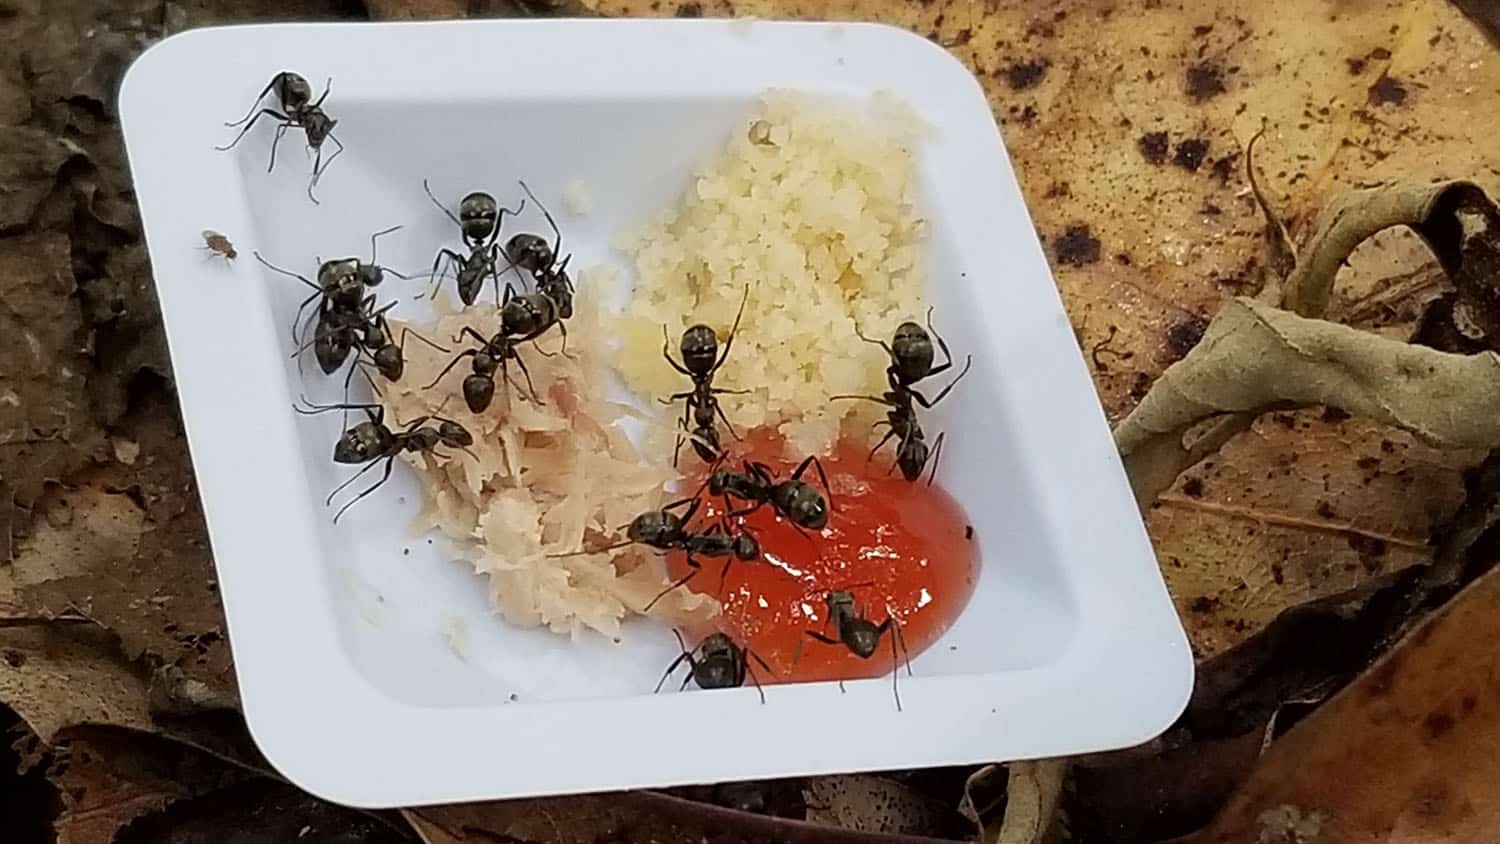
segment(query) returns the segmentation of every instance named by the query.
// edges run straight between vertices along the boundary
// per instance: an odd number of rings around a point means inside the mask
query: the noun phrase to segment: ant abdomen
[[[472,413],[480,413],[487,409],[492,401],[495,389],[493,374],[485,375],[475,373],[468,376],[463,381],[462,390],[466,403]]]

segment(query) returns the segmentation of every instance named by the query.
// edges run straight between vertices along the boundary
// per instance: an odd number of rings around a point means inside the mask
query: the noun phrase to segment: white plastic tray
[[[159,43],[133,64],[122,87],[122,117],[250,728],[269,760],[299,786],[335,801],[370,807],[1050,756],[1129,746],[1159,733],[1184,707],[1193,663],[981,87],[957,60],[923,39],[887,26],[693,21],[510,21],[461,23],[257,26],[193,31]],[[766,89],[782,87],[838,98],[893,92],[935,127],[919,161],[931,237],[931,296],[948,342],[977,363],[931,424],[948,432],[942,480],[969,508],[984,564],[972,603],[940,642],[915,660],[896,712],[887,680],[767,687],[765,706],[752,689],[650,694],[677,646],[664,626],[632,622],[618,645],[597,637],[572,645],[549,633],[514,629],[489,614],[485,583],[405,531],[420,494],[406,471],[334,526],[321,499],[348,472],[329,461],[338,418],[297,418],[290,407],[300,391],[329,400],[338,390],[312,366],[304,380],[288,360],[288,325],[302,289],[258,266],[249,250],[309,275],[316,256],[366,255],[372,230],[405,224],[381,243],[381,264],[419,269],[457,233],[420,192],[424,176],[448,199],[481,187],[508,201],[522,177],[555,209],[569,180],[586,183],[596,206],[585,219],[561,218],[575,267],[623,261],[607,249],[614,231],[676,201],[694,166],[717,151]],[[256,93],[283,68],[334,88],[325,105],[346,148],[308,202],[301,132],[287,133],[274,174],[264,172],[273,126],[259,126],[233,152],[215,152]],[[199,232],[221,230],[242,253],[233,266],[205,260]],[[579,290],[620,302],[632,278],[623,272],[616,290]],[[442,633],[457,626],[467,640],[461,659]]]

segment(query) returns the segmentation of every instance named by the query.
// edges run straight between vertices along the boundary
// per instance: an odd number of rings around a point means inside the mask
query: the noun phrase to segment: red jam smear
[[[911,657],[933,644],[957,617],[971,596],[978,571],[978,551],[969,522],[957,502],[937,486],[907,482],[898,473],[888,473],[893,456],[889,447],[867,461],[868,446],[842,441],[832,454],[822,459],[834,497],[827,527],[804,534],[766,505],[750,515],[731,518],[731,529],[748,526],[762,549],[762,560],[733,562],[721,582],[724,558],[701,558],[701,571],[684,587],[716,596],[724,603],[717,628],[759,655],[773,670],[770,678],[754,660],[750,663],[763,682],[835,680],[883,676],[892,670],[891,631],[886,632],[875,655],[864,660],[842,646],[816,641],[806,633],[812,629],[836,640],[839,635],[829,622],[825,596],[831,590],[849,590],[867,617],[878,624],[894,614]],[[801,460],[784,457],[783,442],[775,429],[760,429],[747,433],[724,466],[741,472],[744,459],[768,464],[778,480],[788,476]],[[692,525],[700,531],[717,522],[724,510],[723,500],[705,495]],[[689,572],[684,553],[673,552],[667,559],[668,570],[677,578]],[[689,493],[697,490],[708,474],[706,466],[684,482]],[[801,479],[824,491],[815,468],[810,466]],[[732,498],[733,510],[749,506]]]

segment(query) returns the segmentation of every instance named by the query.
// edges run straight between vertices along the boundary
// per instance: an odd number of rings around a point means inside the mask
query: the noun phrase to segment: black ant
[[[709,494],[726,498],[727,517],[746,515],[769,503],[779,516],[786,519],[799,529],[822,530],[828,523],[832,494],[821,463],[815,456],[808,456],[786,480],[777,481],[770,467],[763,463],[744,461],[742,473],[719,467],[710,474],[705,484]],[[815,467],[828,495],[827,499],[813,486],[800,479],[810,466]],[[742,510],[732,510],[727,503],[730,496],[752,504]]]
[[[663,325],[663,356],[673,368],[692,379],[693,389],[679,393],[661,401],[667,404],[686,399],[680,427],[690,435],[695,452],[706,462],[712,463],[721,459],[723,453],[715,423],[716,417],[722,420],[732,436],[740,438],[723,412],[716,396],[724,394],[746,394],[749,390],[732,390],[713,387],[713,377],[726,360],[732,346],[748,297],[748,285],[734,322],[721,352],[718,347],[718,338],[712,327],[705,324],[695,324],[684,331],[680,341],[681,364],[672,358],[666,329]],[[674,449],[674,468],[677,464],[684,437],[679,432]]]
[[[329,117],[321,106],[331,90],[330,78],[322,95],[312,102],[312,88],[305,78],[293,72],[283,71],[276,74],[258,96],[246,116],[238,121],[226,123],[229,127],[240,126],[244,127],[230,144],[215,149],[223,151],[233,148],[253,127],[260,117],[268,115],[280,121],[272,144],[268,173],[274,170],[277,146],[287,130],[296,127],[304,130],[308,146],[316,152],[311,179],[307,188],[308,196],[315,204],[319,203],[312,191],[331,162],[344,150],[343,144],[331,133],[338,121]],[[257,109],[268,94],[276,94],[282,110],[263,108]],[[331,141],[338,147],[325,165],[322,160],[322,147],[325,140]]]
[[[465,326],[458,339],[469,336],[480,343],[480,347],[467,349],[457,354],[423,390],[434,386],[465,357],[472,357],[471,374],[464,378],[462,389],[466,404],[473,413],[481,413],[491,405],[495,389],[494,377],[497,369],[501,371],[502,377],[509,385],[508,361],[514,360],[523,374],[533,403],[544,404],[536,393],[524,361],[516,352],[516,345],[522,341],[502,330],[488,340],[471,327]]]
[[[371,234],[371,259],[367,263],[354,256],[320,262],[316,284],[301,275],[273,265],[257,252],[253,253],[264,266],[278,273],[298,280],[315,291],[301,302],[294,316],[291,335],[298,355],[308,347],[302,340],[302,315],[309,305],[317,301],[315,337],[311,342],[320,366],[326,374],[331,374],[343,365],[354,345],[354,332],[362,326],[369,303],[366,296],[368,289],[381,285],[387,272],[404,280],[409,276],[376,263],[378,238],[403,228],[399,225]]]
[[[868,608],[857,613],[854,594],[846,590],[836,590],[828,593],[825,598],[828,614],[827,623],[831,623],[838,634],[836,639],[814,630],[806,631],[807,636],[824,644],[841,645],[862,659],[869,659],[874,655],[886,631],[892,631],[891,646],[893,661],[893,691],[898,711],[902,708],[896,678],[899,672],[898,646],[906,656],[908,674],[911,675],[910,656],[900,629],[900,623],[892,613],[878,625],[867,618]]]
[[[664,673],[655,690],[658,694],[666,680],[685,660],[691,669],[678,691],[684,691],[688,683],[693,681],[701,690],[743,687],[747,673],[757,690],[761,703],[765,703],[764,691],[745,657],[753,657],[769,674],[774,672],[760,656],[748,648],[740,648],[724,633],[714,633],[704,638],[696,648],[697,658],[686,646],[680,632],[674,629],[681,652]]]
[[[371,363],[385,379],[392,382],[399,381],[404,373],[404,345],[408,336],[413,336],[434,349],[444,353],[448,351],[407,326],[402,326],[400,342],[394,340],[386,315],[398,303],[392,302],[377,310],[373,310],[375,296],[369,296],[366,300],[358,321],[354,326],[359,333],[356,343],[359,352],[369,357]],[[356,367],[351,367],[350,375],[346,377],[346,393],[349,379]]]
[[[466,307],[475,303],[487,276],[494,277],[498,304],[499,292],[498,251],[495,244],[500,232],[503,217],[507,214],[514,216],[524,210],[525,201],[515,210],[501,207],[491,194],[477,191],[469,193],[461,199],[457,217],[437,199],[424,178],[423,187],[432,202],[460,228],[464,245],[470,251],[467,256],[446,248],[440,249],[433,263],[430,280],[438,278],[440,264],[445,274],[448,267],[456,267],[455,274],[460,299]],[[435,296],[438,287],[435,283],[432,290]]]
[[[525,182],[520,181],[521,187],[542,212],[555,236],[555,242],[550,246],[542,236],[526,233],[520,233],[510,238],[505,245],[505,253],[512,265],[531,273],[537,290],[556,302],[561,320],[572,318],[574,288],[566,269],[572,255],[558,259],[561,252],[562,236],[553,216],[535,196]]]
[[[903,322],[896,330],[891,345],[856,332],[862,341],[878,345],[885,350],[891,361],[886,370],[890,389],[880,397],[857,395],[832,396],[832,400],[849,399],[869,400],[888,406],[887,419],[876,423],[876,427],[884,425],[890,429],[870,452],[870,459],[892,438],[898,439],[897,459],[892,468],[899,467],[907,481],[917,481],[929,462],[933,465],[927,484],[933,483],[945,435],[941,432],[930,449],[915,412],[913,401],[929,410],[946,396],[967,373],[972,365],[972,355],[968,356],[961,372],[930,401],[912,386],[919,381],[945,372],[953,366],[952,356],[946,343],[931,325],[932,309],[928,308],[927,329],[912,321]],[[934,337],[945,358],[944,363],[934,367]]]
[[[697,556],[726,558],[721,580],[727,573],[730,564],[736,560],[749,562],[760,558],[760,545],[748,532],[732,533],[724,522],[720,522],[701,532],[688,531],[687,526],[701,503],[696,499],[683,499],[659,509],[640,514],[626,527],[626,540],[604,547],[554,556],[561,557],[600,553],[638,543],[663,551],[683,550],[691,571],[662,590],[640,612],[648,612],[662,597],[691,580],[701,569]],[[680,517],[671,511],[685,504],[687,509]]]
[[[333,458],[337,464],[366,464],[362,469],[333,490],[324,502],[328,506],[339,493],[384,460],[384,471],[381,479],[343,505],[334,516],[334,523],[354,504],[373,492],[389,479],[395,459],[404,452],[434,452],[440,446],[467,450],[473,443],[473,437],[461,424],[434,414],[420,416],[407,423],[401,431],[394,431],[384,423],[384,407],[378,404],[355,404],[315,405],[304,400],[308,407],[294,406],[294,410],[305,415],[313,415],[336,410],[364,410],[367,419],[344,431],[334,445]],[[436,421],[436,426],[425,424]]]

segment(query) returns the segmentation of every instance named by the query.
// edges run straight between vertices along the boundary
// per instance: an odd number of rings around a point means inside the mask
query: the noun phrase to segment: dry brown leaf
[[[375,20],[414,20],[456,18],[462,18],[468,14],[468,0],[366,0],[365,5],[371,18]]]
[[[81,728],[64,733],[48,776],[58,789],[64,807],[54,824],[60,844],[112,844],[118,831],[138,817],[159,811],[177,800],[214,791],[245,779],[247,773],[185,746],[142,733]]]
[[[90,625],[35,625],[0,629],[0,702],[11,707],[44,742],[50,743],[61,729],[84,722],[117,724],[145,730],[153,726],[147,708],[147,692],[144,677],[120,658],[114,637]]]
[[[397,819],[339,806],[321,800],[290,785],[269,780],[255,779],[195,798],[179,800],[161,812],[137,820],[118,836],[113,844],[412,844],[411,831]],[[480,839],[481,844],[495,844],[495,839]]]
[[[178,424],[163,423],[169,409],[159,406],[140,415],[144,422],[127,427],[124,433],[142,449],[133,466],[125,473],[133,493],[145,504],[147,520],[136,555],[124,560],[100,558],[86,560],[87,572],[22,588],[23,601],[42,612],[58,613],[76,607],[116,633],[129,659],[146,655],[168,695],[156,698],[169,712],[234,705],[237,700],[217,586],[184,441]],[[159,396],[146,404],[171,402],[169,397]]]
[[[0,126],[0,148],[6,151],[0,158],[0,233],[7,233],[22,227],[30,221],[54,186],[58,172],[67,160],[82,153],[78,147],[41,129],[27,126]]]
[[[1326,844],[1413,844],[1417,842],[1490,840],[1500,824],[1500,805],[1494,786],[1500,775],[1500,653],[1488,645],[1500,635],[1500,573],[1491,573],[1463,592],[1439,614],[1421,626],[1361,678],[1295,726],[1271,748],[1251,778],[1210,829],[1194,840],[1195,844],[1290,841],[1292,827],[1317,830],[1306,840]]]

